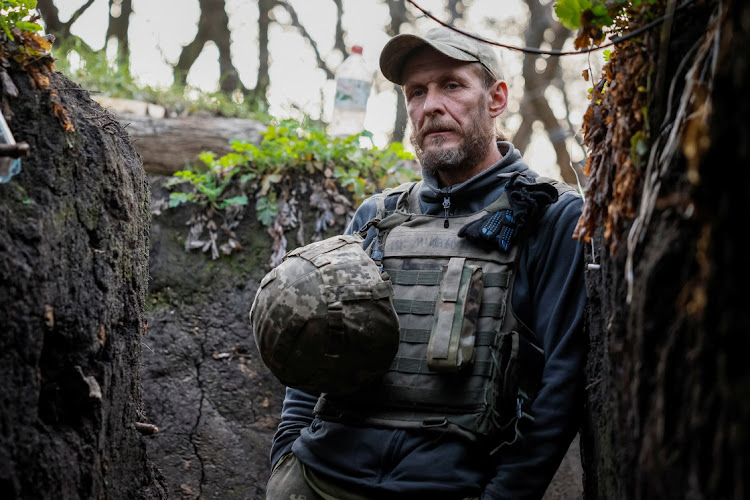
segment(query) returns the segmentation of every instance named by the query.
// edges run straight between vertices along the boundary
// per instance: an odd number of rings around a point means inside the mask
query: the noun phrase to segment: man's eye
[[[456,89],[460,86],[456,83],[449,83],[448,85],[447,83],[447,88],[452,89]]]
[[[417,97],[424,95],[424,91],[422,90],[414,90],[411,92],[411,96],[412,98]]]

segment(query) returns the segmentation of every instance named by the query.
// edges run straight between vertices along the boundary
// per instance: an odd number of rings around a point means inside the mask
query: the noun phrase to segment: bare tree
[[[291,19],[291,25],[297,29],[302,37],[309,43],[315,55],[317,66],[325,72],[328,79],[333,79],[335,75],[335,69],[330,67],[323,58],[318,47],[317,43],[310,34],[300,20],[294,8],[289,2],[283,1],[278,1],[277,4],[287,11]],[[347,53],[347,48],[344,40],[342,24],[343,8],[341,0],[333,0],[337,8],[336,35],[336,42],[334,49],[338,51],[345,56]]]
[[[231,40],[231,34],[229,28],[229,20],[225,7],[225,0],[198,0],[201,12],[198,24],[198,30],[194,39],[188,45],[184,46],[177,62],[174,66],[174,83],[180,85],[185,85],[189,71],[202,51],[206,43],[210,41],[215,43],[219,51],[220,87],[223,92],[230,93],[238,89],[247,94],[246,89],[239,78],[238,73],[232,61],[230,48]]]
[[[301,20],[291,3],[281,0],[259,0],[258,5],[259,16],[258,21],[259,65],[255,89],[251,92],[255,101],[263,104],[267,109],[267,93],[270,82],[269,74],[270,64],[270,58],[268,49],[269,39],[269,29],[273,21],[271,12],[274,8],[279,7],[285,10],[289,16],[291,25],[297,30],[310,46],[314,53],[317,65],[326,75],[330,79],[334,79],[336,69],[330,66],[319,50],[317,41],[313,38]],[[336,17],[334,50],[343,55],[347,55],[347,47],[344,39],[345,35],[342,24],[343,12],[342,0],[332,0],[336,7]]]
[[[53,0],[37,0],[37,8],[44,22],[46,32],[54,36],[59,39],[66,38],[70,38],[75,40],[77,45],[88,51],[94,51],[83,40],[71,33],[71,27],[88,9],[93,4],[95,0],[87,0],[86,3],[80,6],[67,21],[63,22],[59,16],[59,11]]]
[[[449,22],[453,23],[457,21],[462,20],[465,13],[468,8],[473,3],[472,0],[447,0],[446,8],[448,12],[449,16]]]
[[[414,18],[407,10],[404,2],[400,0],[386,0],[386,5],[388,6],[390,15],[390,21],[386,28],[387,35],[394,36],[401,32],[401,26],[409,22],[413,22]],[[394,124],[392,140],[396,142],[403,142],[408,119],[406,111],[405,99],[398,85],[394,85],[397,97],[397,110]]]
[[[129,56],[130,50],[128,33],[130,17],[133,12],[132,4],[132,0],[109,0],[109,14],[107,31],[105,38],[108,45],[112,39],[117,42],[117,60],[121,67],[120,69],[129,72]]]
[[[270,84],[269,70],[270,68],[270,60],[268,47],[269,43],[269,29],[271,22],[270,11],[277,5],[277,0],[258,0],[258,28],[259,62],[255,88],[252,92],[252,100],[263,110],[268,109],[267,91]]]
[[[558,57],[545,57],[539,65],[539,55],[526,53],[523,61],[524,95],[521,104],[521,112],[522,122],[514,137],[514,144],[521,152],[529,145],[533,123],[538,121],[542,123],[555,151],[562,178],[570,184],[576,184],[576,174],[570,170],[571,160],[566,143],[566,137],[575,134],[569,122],[559,120],[555,115],[545,95],[547,88],[557,82],[561,91],[565,92],[560,75],[560,61]],[[553,50],[560,50],[565,42],[570,36],[570,31],[552,17],[552,3],[543,4],[538,0],[524,0],[529,9],[529,23],[525,33],[525,43],[527,47],[540,47],[545,40],[545,33],[552,39],[550,45]]]

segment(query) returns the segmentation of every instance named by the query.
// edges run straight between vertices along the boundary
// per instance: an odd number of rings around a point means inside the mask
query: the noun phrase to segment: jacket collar
[[[518,172],[533,177],[537,177],[523,160],[521,155],[510,142],[498,141],[497,145],[503,157],[499,162],[464,182],[450,186],[440,186],[436,176],[424,169],[422,170],[423,184],[419,194],[422,212],[426,214],[442,214],[444,210],[444,204],[447,198],[451,208],[451,215],[463,215],[476,212],[487,206],[500,195],[507,181],[514,173]]]

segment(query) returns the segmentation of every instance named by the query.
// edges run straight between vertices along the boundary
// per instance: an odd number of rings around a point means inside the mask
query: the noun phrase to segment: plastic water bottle
[[[333,112],[328,131],[332,137],[344,137],[363,132],[367,105],[374,76],[374,71],[367,64],[362,54],[363,50],[361,46],[355,44],[351,49],[351,54],[340,64],[335,73],[336,89],[334,100]]]
[[[8,183],[12,177],[20,172],[21,168],[21,159],[7,156],[0,156],[0,183]],[[11,146],[16,144],[12,134],[1,112],[0,113],[0,144]]]

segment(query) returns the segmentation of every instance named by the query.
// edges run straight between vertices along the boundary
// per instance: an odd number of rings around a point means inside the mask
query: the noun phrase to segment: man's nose
[[[436,114],[440,114],[444,113],[444,106],[442,98],[438,92],[431,90],[432,91],[427,91],[424,102],[424,112],[429,115]]]

